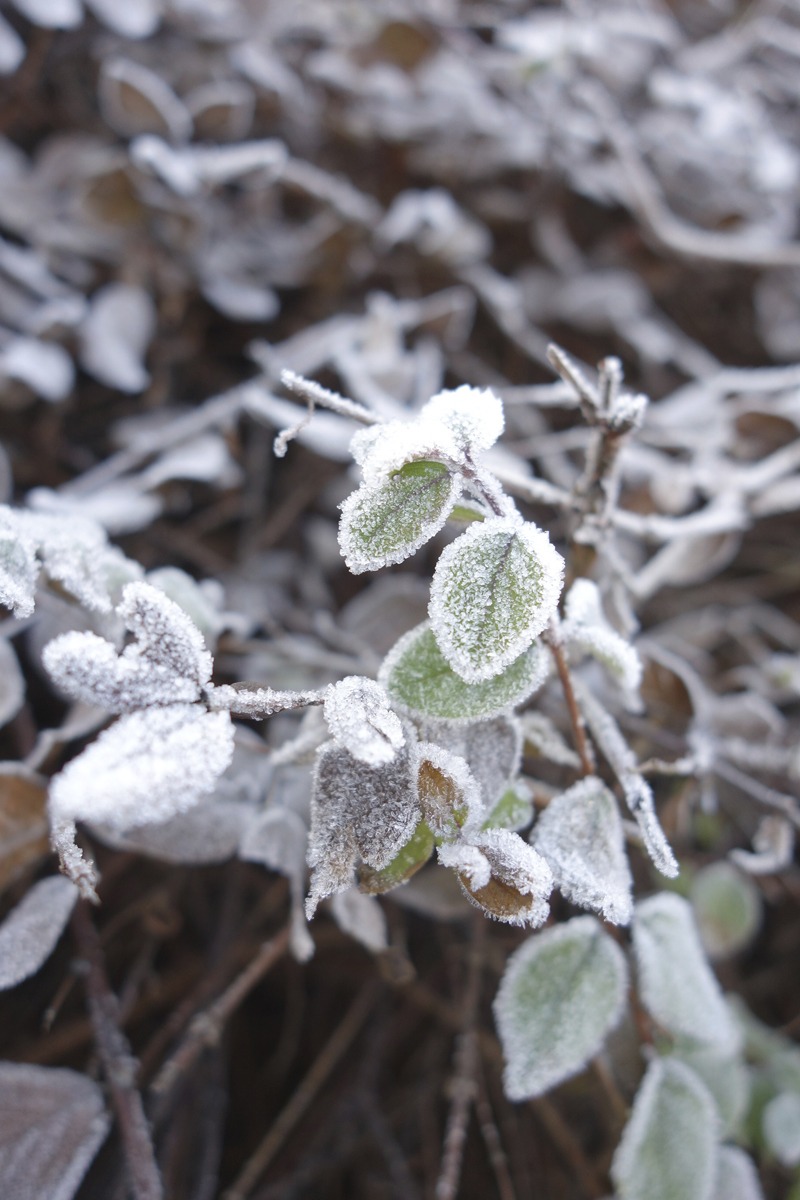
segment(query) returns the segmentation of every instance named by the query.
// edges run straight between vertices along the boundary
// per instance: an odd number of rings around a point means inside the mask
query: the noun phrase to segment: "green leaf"
[[[449,515],[448,520],[469,524],[475,521],[484,521],[486,518],[486,513],[481,510],[477,505],[473,506],[466,502],[462,501],[454,506]]]
[[[506,1060],[504,1087],[508,1098],[518,1101],[542,1094],[584,1068],[621,1016],[628,980],[627,966],[621,949],[593,916],[580,916],[531,937],[511,955],[494,1004],[494,1013]]]
[[[697,872],[692,881],[690,895],[701,940],[709,957],[716,960],[728,958],[746,948],[757,934],[762,918],[762,904],[761,893],[753,881],[730,863],[721,861],[711,864]]]
[[[723,1146],[719,1148],[717,1179],[714,1194],[714,1200],[765,1200],[755,1165],[750,1155],[737,1146]],[[792,1200],[791,1192],[786,1200]]]
[[[420,820],[411,838],[388,865],[379,871],[362,863],[359,869],[359,891],[370,894],[382,894],[406,882],[429,860],[434,848],[434,836],[424,820]]]
[[[437,461],[420,460],[407,463],[383,482],[373,486],[363,485],[343,502],[339,533],[339,542],[348,567],[355,574],[401,562],[418,549],[442,528],[462,488],[460,476]]]
[[[525,782],[519,779],[511,782],[495,805],[482,827],[484,829],[496,828],[517,831],[526,827],[533,819],[533,807],[531,799],[531,790]]]
[[[562,586],[563,561],[552,546],[546,533],[515,516],[476,523],[442,552],[432,582],[429,612],[435,636],[444,656],[456,673],[471,685],[492,679],[513,663],[547,625],[556,610]]]
[[[762,1116],[762,1129],[767,1146],[783,1166],[789,1168],[800,1166],[800,1094],[793,1092],[782,1092],[767,1103]]]
[[[636,905],[632,926],[633,944],[636,959],[642,1003],[658,1024],[675,1037],[682,1037],[716,1048],[718,1052],[732,1054],[740,1048],[741,1036],[702,948],[690,904],[675,893],[661,892]]]
[[[747,1068],[742,1057],[722,1055],[701,1045],[680,1042],[675,1050],[675,1056],[692,1069],[705,1085],[715,1102],[725,1136],[736,1136],[747,1110],[750,1093],[750,1080]]]
[[[620,1200],[711,1200],[714,1188],[718,1148],[717,1139],[717,1118],[713,1101],[706,1088],[694,1072],[674,1058],[661,1058],[651,1063],[637,1094],[630,1119],[624,1130],[612,1163],[611,1176]]]
[[[504,709],[523,702],[545,682],[549,669],[549,658],[540,643],[535,643],[526,650],[500,674],[482,683],[470,684],[453,671],[441,652],[429,623],[425,622],[402,637],[388,654],[381,667],[379,681],[397,705],[409,712],[439,719],[465,722],[495,715]]]

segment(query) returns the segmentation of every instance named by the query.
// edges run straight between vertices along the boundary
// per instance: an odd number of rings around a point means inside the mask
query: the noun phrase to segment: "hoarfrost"
[[[552,800],[539,818],[530,836],[530,842],[545,859],[553,872],[556,885],[572,903],[598,910],[607,921],[627,926],[633,913],[632,879],[624,846],[624,834],[616,799],[599,778],[591,775]]]
[[[474,891],[485,888],[489,883],[492,875],[491,868],[488,860],[478,847],[467,843],[442,844],[438,849],[438,858],[441,865],[455,870],[461,879],[468,881],[470,889]]]
[[[504,1089],[510,1100],[519,1101],[541,1095],[582,1070],[599,1050],[605,1038],[621,1018],[629,975],[623,953],[593,916],[581,916],[530,937],[510,957],[492,1008],[505,1055]]]
[[[111,283],[100,289],[92,298],[89,312],[81,326],[81,364],[85,370],[103,384],[129,394],[139,393],[148,386],[150,379],[143,360],[156,328],[157,320],[155,306],[149,294],[139,287],[120,283]]]
[[[749,1070],[741,1054],[723,1054],[699,1044],[679,1040],[674,1049],[675,1055],[690,1068],[706,1086],[716,1105],[724,1136],[734,1137],[739,1134],[743,1119],[747,1113],[751,1090]]]
[[[527,711],[519,717],[526,749],[531,746],[538,756],[557,764],[577,769],[581,766],[580,758],[568,744],[550,718],[543,713],[535,711]]]
[[[431,587],[430,618],[437,643],[452,668],[468,683],[474,684],[496,677],[518,657],[545,628],[555,612],[562,586],[563,560],[550,543],[548,534],[517,518],[499,518],[475,524],[444,550],[437,564]]]
[[[378,683],[360,676],[349,676],[330,687],[325,696],[324,715],[335,741],[350,752],[355,758],[373,767],[390,762],[405,742],[400,719],[390,710],[386,693]]]
[[[619,683],[626,692],[633,693],[638,690],[642,675],[642,665],[635,648],[613,629],[604,614],[600,592],[596,584],[586,578],[579,578],[574,582],[565,599],[565,621],[558,627],[560,639],[595,657]]]
[[[76,885],[59,874],[36,882],[0,926],[0,990],[11,988],[38,971],[54,949],[69,919],[79,893]]]
[[[740,1034],[725,1003],[721,990],[704,954],[690,904],[676,893],[660,892],[636,905],[632,925],[632,937],[642,1002],[654,1019],[674,1036],[689,1038],[725,1053],[734,1053],[740,1045]]]
[[[464,759],[431,742],[420,742],[416,748],[418,767],[417,781],[420,805],[425,822],[434,835],[447,841],[458,838],[461,830],[468,831],[475,828],[483,816],[483,807],[480,788]]]
[[[502,715],[487,720],[458,724],[429,719],[419,723],[421,736],[464,759],[480,787],[486,812],[492,808],[519,769],[522,748],[519,724],[516,718]]]
[[[491,448],[502,434],[505,425],[502,401],[489,389],[481,390],[465,385],[451,391],[444,391],[431,398],[419,413],[422,420],[440,423],[446,427],[462,453],[467,453],[472,457]]]
[[[690,1069],[673,1058],[659,1058],[651,1063],[635,1098],[633,1110],[613,1159],[611,1176],[621,1200],[712,1200],[716,1173],[718,1128],[714,1104],[706,1088]]]
[[[413,834],[421,815],[416,790],[416,763],[410,729],[405,728],[406,743],[390,763],[375,767],[359,762],[345,749],[329,743],[318,752],[311,811],[312,821],[307,864],[313,869],[306,911],[310,919],[321,899],[350,886],[358,855],[370,867],[380,870],[388,865]]]

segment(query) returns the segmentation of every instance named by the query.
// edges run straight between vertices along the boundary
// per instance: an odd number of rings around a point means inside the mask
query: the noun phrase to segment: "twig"
[[[278,1117],[230,1187],[223,1193],[223,1200],[245,1200],[353,1041],[367,1018],[380,992],[380,984],[372,979],[361,991]]]
[[[314,405],[318,404],[335,412],[340,415],[357,420],[367,425],[382,424],[384,419],[363,406],[323,387],[315,381],[309,380],[289,369],[283,369],[280,375],[281,382],[287,389],[307,399],[309,403],[309,417],[313,411]]]
[[[461,1030],[457,1040],[455,1060],[455,1073],[451,1087],[452,1099],[445,1133],[440,1173],[436,1188],[436,1200],[454,1200],[458,1192],[470,1107],[476,1095],[476,1074],[478,1067],[478,1046],[477,1023],[485,931],[485,919],[477,915],[474,922]]]
[[[100,939],[91,917],[88,902],[80,900],[76,906],[72,920],[72,926],[81,955],[89,964],[86,985],[88,1008],[94,1031],[96,1046],[102,1062],[119,1125],[131,1185],[135,1200],[163,1200],[163,1190],[141,1096],[134,1083],[138,1064],[131,1053],[129,1044],[119,1025],[119,1008],[117,1000],[110,988],[105,970]]]
[[[481,1063],[479,1058],[476,1075],[478,1086],[476,1101],[476,1113],[501,1200],[517,1200],[509,1169],[507,1157],[504,1151],[492,1108]]]
[[[602,1186],[597,1174],[588,1162],[577,1140],[572,1133],[569,1127],[553,1104],[545,1097],[538,1097],[528,1102],[566,1162],[571,1167],[583,1188],[592,1199],[596,1200],[605,1195],[606,1190]]]
[[[584,776],[594,774],[596,770],[593,753],[586,734],[584,721],[577,703],[568,666],[563,648],[559,642],[557,632],[552,631],[543,638],[550,648],[557,668],[569,714],[575,746],[581,761]]]
[[[151,1086],[152,1095],[159,1098],[166,1096],[172,1089],[180,1076],[190,1069],[205,1048],[217,1045],[224,1027],[233,1013],[261,979],[288,948],[290,929],[287,925],[278,935],[263,944],[260,950],[253,960],[212,1006],[193,1019],[185,1038],[173,1055],[163,1066]]]

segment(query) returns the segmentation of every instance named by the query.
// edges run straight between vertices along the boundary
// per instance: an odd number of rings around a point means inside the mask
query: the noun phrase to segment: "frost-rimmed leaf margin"
[[[556,611],[562,588],[564,562],[543,530],[513,514],[474,524],[442,552],[432,579],[429,613],[436,640],[449,665],[469,684],[490,680],[512,664],[545,628]]]
[[[385,657],[379,672],[378,681],[388,693],[395,707],[408,715],[422,715],[455,725],[465,725],[473,721],[495,716],[529,699],[546,681],[551,669],[550,657],[540,642],[535,642],[520,654],[502,673],[480,683],[469,684],[452,669],[440,649],[430,621],[425,621],[402,636]],[[444,695],[440,700],[431,694],[435,687],[443,689]]]
[[[628,967],[623,952],[592,915],[576,917],[528,938],[510,957],[492,1007],[505,1056],[504,1090],[509,1099],[519,1102],[542,1094],[581,1071],[622,1017],[628,982]]]
[[[371,486],[363,484],[342,502],[339,535],[341,552],[351,573],[357,574],[400,563],[413,554],[443,527],[461,491],[462,478],[459,472],[446,464],[432,459],[420,459],[406,463],[382,482]],[[418,511],[409,512],[416,500],[421,503]]]
[[[611,1177],[620,1200],[711,1200],[715,1180],[718,1149],[718,1120],[713,1098],[693,1070],[674,1058],[656,1058],[649,1066],[635,1099],[633,1109],[612,1162]]]

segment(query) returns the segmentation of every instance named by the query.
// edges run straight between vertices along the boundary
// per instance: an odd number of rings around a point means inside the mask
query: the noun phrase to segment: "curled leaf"
[[[469,875],[459,871],[459,880],[468,899],[477,907],[493,918],[507,924],[536,927],[544,922],[549,914],[548,898],[553,886],[552,874],[545,860],[514,833],[504,829],[487,829],[471,836],[469,840],[488,862],[491,876],[486,884],[475,883]],[[442,852],[448,847],[441,847],[439,857],[444,862]]]
[[[562,585],[563,561],[550,543],[548,535],[530,524],[508,516],[474,524],[443,551],[436,568],[431,588],[430,619],[437,643],[452,669],[468,683],[475,684],[497,676],[517,659],[549,622],[556,609]]]
[[[465,760],[430,742],[420,742],[417,748],[418,766],[417,776],[419,801],[425,823],[436,837],[448,841],[456,839],[463,828],[475,824],[482,815],[480,788],[473,777]]]
[[[358,676],[349,676],[330,687],[325,695],[324,715],[335,741],[350,751],[354,758],[371,766],[377,766],[391,761],[405,741],[400,720],[389,708],[387,695],[382,687],[372,680]]]

